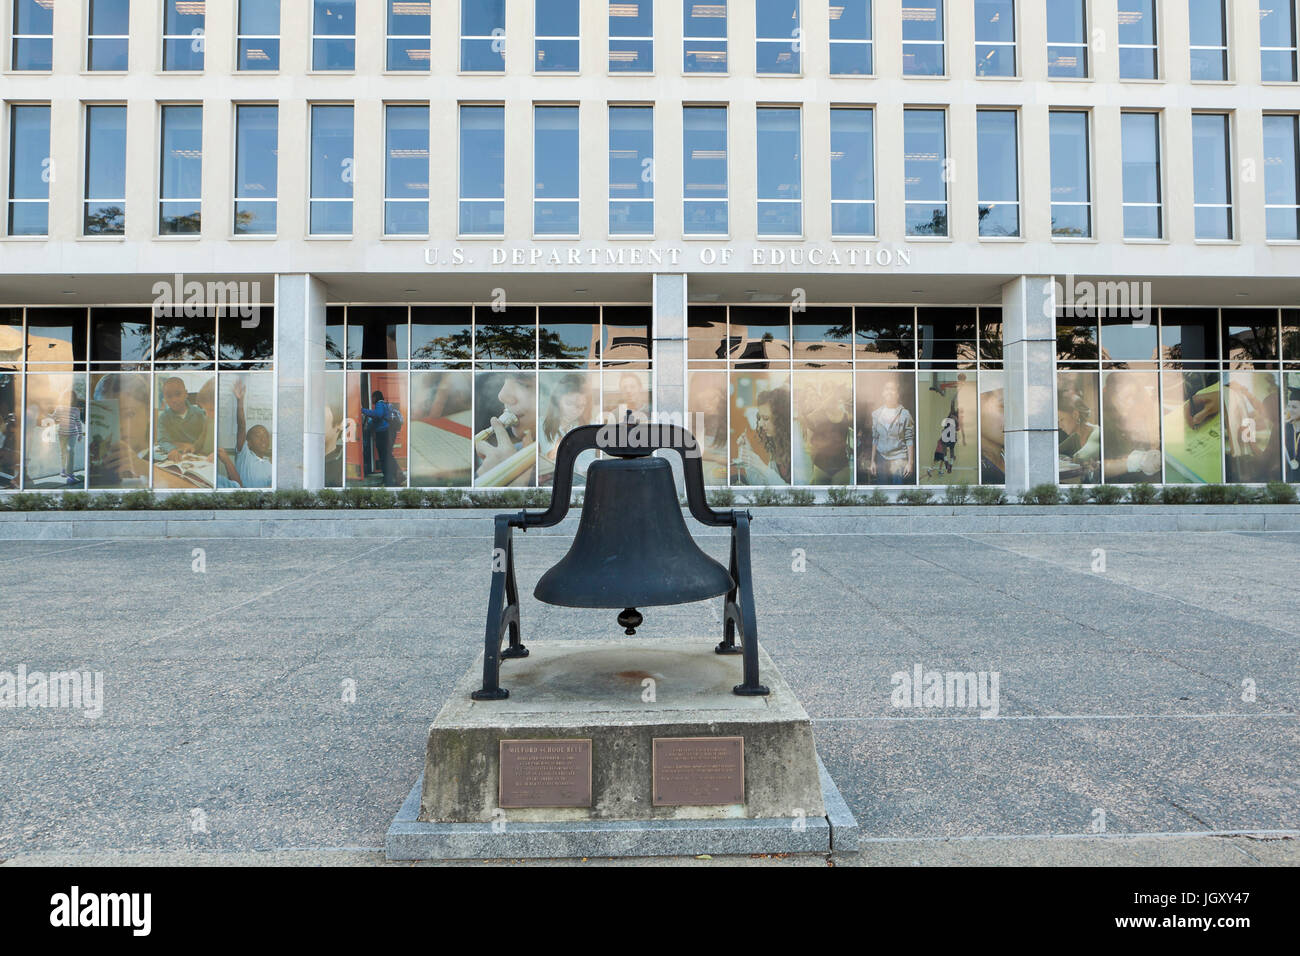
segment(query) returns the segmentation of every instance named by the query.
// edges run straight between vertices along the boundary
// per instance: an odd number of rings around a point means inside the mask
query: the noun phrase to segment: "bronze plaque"
[[[741,804],[745,802],[744,737],[713,737],[709,738],[658,738],[653,740],[652,750],[653,806],[707,806]]]
[[[546,740],[501,740],[499,746],[499,807],[507,809],[540,808],[589,808],[592,804],[592,739],[550,739]]]

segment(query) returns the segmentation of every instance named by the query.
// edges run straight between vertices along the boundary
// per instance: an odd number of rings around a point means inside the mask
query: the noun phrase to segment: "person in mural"
[[[899,386],[896,379],[891,378],[883,385],[881,406],[872,411],[871,418],[871,443],[869,472],[873,481],[882,484],[902,484],[912,477],[915,469],[915,424],[912,415],[901,403]]]
[[[647,423],[650,419],[650,406],[648,390],[640,374],[628,371],[620,375],[618,397],[620,410],[623,416],[623,421],[629,424]]]
[[[325,410],[324,452],[325,486],[329,488],[342,487],[344,470],[344,446],[343,437],[344,425],[342,411],[332,404],[327,404]]]
[[[535,403],[536,373],[520,371],[506,372],[496,398],[502,407],[501,413],[491,416],[486,436],[481,431],[475,442],[475,450],[480,458],[476,472],[476,485],[493,487],[506,486],[528,487],[534,483],[534,464],[527,452],[535,449],[538,433]],[[516,463],[520,472],[513,475]]]
[[[689,427],[698,442],[707,482],[726,484],[728,479],[728,436],[726,394],[720,383],[724,373],[701,372],[692,375],[690,384],[691,404],[691,419]]]
[[[796,419],[804,451],[812,467],[806,483],[814,485],[847,485],[852,483],[852,452],[853,430],[852,386],[847,373],[815,373],[797,380]]]
[[[1287,465],[1287,481],[1292,482],[1300,481],[1300,388],[1293,388],[1288,390],[1288,399],[1285,410],[1285,438],[1286,446],[1285,453]]]
[[[1163,462],[1160,443],[1160,427],[1158,393],[1153,373],[1109,372],[1103,377],[1102,394],[1105,457],[1102,476],[1107,483],[1134,483],[1160,481]]]
[[[104,376],[95,383],[90,412],[90,487],[95,488],[111,488],[147,485],[149,468],[143,457],[149,446],[150,403],[149,382],[145,376],[133,374]]]
[[[766,465],[742,433],[738,439],[736,465],[739,485],[778,485],[790,483],[790,391],[783,386],[761,392],[756,399],[754,430],[768,459]]]
[[[75,475],[78,470],[76,466],[76,449],[84,434],[82,415],[80,407],[68,405],[61,405],[55,409],[54,417],[57,424],[57,432],[62,462],[61,476],[68,485],[78,485],[82,482]]]
[[[272,443],[270,431],[262,425],[256,425],[249,429],[246,424],[245,403],[247,391],[246,384],[242,381],[233,384],[232,391],[236,400],[236,457],[232,460],[226,449],[218,448],[216,453],[225,469],[227,479],[239,487],[260,489],[272,487]],[[218,487],[226,486],[219,475]]]
[[[957,397],[953,396],[947,413],[940,423],[938,437],[933,455],[932,464],[925,470],[925,477],[929,478],[936,474],[951,474],[956,458],[957,441],[960,436],[961,446],[967,446],[967,437],[960,413]],[[956,388],[959,383],[943,383],[940,389]]]
[[[544,456],[550,463],[555,461],[561,439],[575,428],[592,423],[592,398],[590,385],[586,375],[579,373],[563,375],[550,390],[550,394],[542,424]]]
[[[156,429],[157,445],[170,462],[180,461],[186,454],[199,454],[208,433],[208,417],[199,405],[190,403],[188,389],[184,381],[178,377],[171,377],[164,381],[162,390],[164,406],[158,414]],[[210,454],[210,450],[201,454]]]
[[[994,485],[1005,484],[1005,449],[1004,388],[996,388],[983,392],[980,399],[981,465],[980,479],[983,484]]]
[[[1093,412],[1081,393],[1076,388],[1066,387],[1058,397],[1058,439],[1059,455],[1062,461],[1061,474],[1064,482],[1068,473],[1074,483],[1094,484],[1100,479],[1099,470],[1101,455],[1101,428],[1091,421]]]
[[[1279,432],[1277,414],[1277,382],[1274,374],[1230,371],[1228,375],[1225,402],[1228,425],[1225,435],[1227,440],[1226,459],[1228,482],[1261,483],[1278,478]]]
[[[372,393],[372,408],[362,407],[360,410],[366,421],[371,422],[371,432],[382,470],[385,487],[395,487],[398,483],[396,462],[393,455],[393,443],[401,423],[393,418],[393,409],[386,400],[382,391],[377,390]]]

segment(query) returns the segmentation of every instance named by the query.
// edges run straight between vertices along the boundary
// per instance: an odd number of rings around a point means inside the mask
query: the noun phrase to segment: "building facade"
[[[545,486],[559,438],[577,424],[650,418],[685,422],[700,437],[710,485],[744,487],[1079,483],[1300,482],[1300,124],[1295,0],[14,0],[2,0],[0,314],[0,490]]]

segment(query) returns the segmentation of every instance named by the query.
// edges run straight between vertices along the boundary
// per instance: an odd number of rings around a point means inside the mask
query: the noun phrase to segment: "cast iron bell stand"
[[[470,696],[477,701],[505,700],[510,692],[500,686],[500,660],[528,657],[529,652],[520,639],[520,608],[513,559],[513,529],[554,527],[568,515],[575,461],[583,451],[597,449],[615,458],[644,458],[661,449],[677,452],[682,459],[689,510],[696,520],[709,527],[731,527],[730,570],[733,586],[724,599],[724,636],[714,650],[720,654],[743,654],[743,682],[732,689],[739,696],[767,696],[771,691],[759,682],[758,641],[750,557],[750,513],[739,511],[715,511],[707,505],[702,469],[695,437],[679,426],[649,424],[633,426],[585,426],[574,429],[562,439],[557,454],[550,507],[544,512],[497,515],[495,519],[493,570],[485,637],[483,687]],[[736,645],[736,630],[740,632],[741,646]],[[508,635],[509,643],[504,651],[501,646]]]

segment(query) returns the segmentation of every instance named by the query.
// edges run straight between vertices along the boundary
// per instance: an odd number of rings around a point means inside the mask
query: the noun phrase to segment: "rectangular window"
[[[727,0],[683,0],[683,72],[688,73],[728,73],[728,19]]]
[[[1158,34],[1156,0],[1118,0],[1118,38],[1120,79],[1153,80],[1159,77]]]
[[[234,234],[239,235],[275,235],[277,231],[278,193],[278,107],[274,105],[238,105],[236,109],[236,171],[234,205]]]
[[[1163,237],[1159,114],[1150,112],[1121,112],[1121,144],[1122,160],[1124,237],[1131,239],[1159,239]]]
[[[280,56],[280,0],[240,0],[238,16],[238,71],[278,71]]]
[[[1192,81],[1227,81],[1227,17],[1225,0],[1188,0],[1191,77]]]
[[[1020,235],[1018,182],[1017,113],[1013,110],[977,110],[978,211],[979,235],[983,237],[1015,237]]]
[[[126,164],[126,107],[121,105],[96,105],[86,107],[85,181],[83,231],[86,236],[123,235],[125,222]]]
[[[1300,152],[1300,116],[1293,114],[1286,115],[1266,114],[1263,118],[1264,161],[1265,169],[1266,237],[1271,240],[1300,240],[1300,165],[1296,162]]]
[[[200,230],[203,130],[202,107],[194,105],[170,105],[161,107],[161,163],[159,217],[159,235],[199,234]]]
[[[1014,77],[1016,73],[1016,29],[1014,0],[974,0],[976,56],[976,75],[982,77]]]
[[[467,236],[499,236],[504,234],[505,196],[505,172],[504,107],[500,105],[467,106],[460,107],[459,206],[459,234]]]
[[[461,23],[460,68],[462,72],[477,72],[497,73],[505,71],[505,0],[461,0]]]
[[[49,182],[51,178],[50,139],[50,107],[46,105],[15,105],[10,108],[9,200],[7,234],[11,236],[43,236],[48,234]]]
[[[86,66],[88,71],[124,72],[128,69],[129,35],[129,14],[130,0],[90,0],[88,9]]]
[[[941,109],[904,109],[904,138],[906,234],[910,236],[948,236],[948,206],[946,156],[945,111]]]
[[[918,76],[941,76],[945,74],[944,27],[944,0],[908,0],[908,5],[902,9],[903,75]]]
[[[683,107],[684,234],[689,235],[726,235],[729,230],[728,201],[728,127],[726,107]]]
[[[609,4],[609,72],[653,73],[653,0],[612,0]]]
[[[872,9],[871,0],[833,0],[830,7],[830,74],[845,76],[868,76],[873,74]]]
[[[756,0],[756,61],[758,74],[799,74],[801,70],[802,31],[800,21],[800,0]]]
[[[385,192],[384,234],[392,236],[405,235],[423,236],[429,234],[430,122],[429,108],[425,105],[391,105],[386,107]]]
[[[801,112],[799,108],[759,108],[757,120],[757,144],[758,186],[757,192],[758,232],[759,237],[796,237],[802,234],[801,159]]]
[[[577,236],[579,232],[579,110],[577,106],[537,106],[534,111],[534,233],[540,236]]]
[[[1260,4],[1261,77],[1264,82],[1295,82],[1297,78],[1297,31],[1296,0],[1268,0]]]
[[[1090,168],[1088,114],[1082,111],[1052,110],[1049,114],[1049,138],[1051,185],[1051,210],[1052,236],[1059,238],[1088,238],[1092,236],[1091,227]]]
[[[354,135],[353,107],[349,105],[313,105],[311,109],[311,118],[309,230],[310,235],[351,235],[353,227]]]
[[[355,0],[313,0],[312,70],[322,72],[346,72],[355,70],[356,34],[356,17]]]
[[[1197,113],[1192,116],[1193,126],[1192,159],[1194,196],[1195,236],[1199,239],[1215,239],[1226,240],[1232,238],[1231,150],[1229,116],[1221,113]]]
[[[876,232],[874,182],[874,145],[873,110],[858,108],[831,108],[831,208],[832,236],[839,238],[873,237]]]
[[[13,0],[12,42],[10,68],[15,71],[36,72],[48,72],[52,70],[53,41],[53,3],[49,0]]]
[[[535,72],[550,72],[575,73],[580,72],[580,0],[534,0]]]
[[[200,71],[204,70],[205,32],[205,5],[184,0],[164,0],[163,47],[163,71]]]
[[[654,234],[654,109],[648,106],[611,106],[609,110],[609,232],[611,236],[649,236]]]
[[[1047,0],[1047,43],[1048,75],[1052,78],[1085,78],[1089,77],[1086,0]]]
[[[429,71],[431,64],[431,6],[427,0],[388,0],[387,27],[387,70],[400,72]]]

